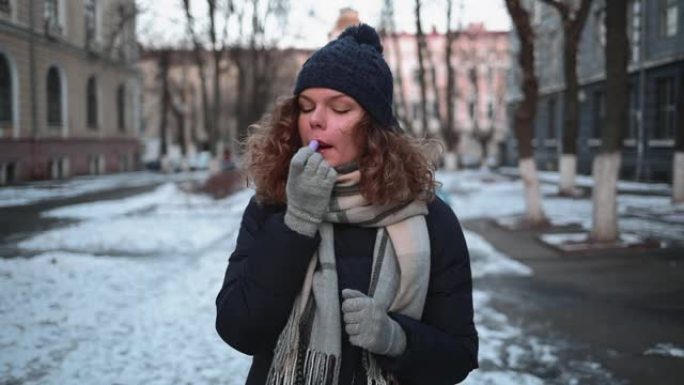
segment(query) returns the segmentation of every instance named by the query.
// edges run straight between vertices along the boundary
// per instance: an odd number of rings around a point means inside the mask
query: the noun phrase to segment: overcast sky
[[[280,44],[287,46],[314,48],[322,46],[326,42],[328,33],[333,27],[341,9],[347,6],[357,10],[362,21],[374,26],[379,24],[383,0],[290,0],[289,26]],[[137,0],[143,12],[138,21],[139,40],[146,45],[172,44],[184,39],[186,23],[180,0]],[[460,20],[464,26],[473,22],[482,22],[489,30],[508,30],[512,26],[504,4],[504,0],[454,0],[454,27]],[[445,30],[446,18],[446,0],[423,0],[423,27],[427,32],[434,26],[441,31]],[[395,0],[395,23],[399,31],[415,32],[414,0]],[[205,0],[194,0],[194,12],[199,21],[206,12]],[[462,2],[462,12],[459,12],[459,6]]]

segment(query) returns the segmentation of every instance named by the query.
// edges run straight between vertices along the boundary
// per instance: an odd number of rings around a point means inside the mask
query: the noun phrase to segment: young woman
[[[217,297],[217,332],[231,347],[254,357],[246,384],[357,384],[447,385],[462,381],[477,365],[478,338],[473,321],[471,276],[468,252],[459,222],[449,207],[434,194],[435,182],[429,142],[412,138],[400,131],[392,114],[392,75],[383,57],[380,39],[373,28],[362,25],[351,27],[308,59],[298,75],[293,97],[281,101],[267,118],[255,126],[247,142],[247,170],[257,192],[245,210],[235,249],[230,258],[222,288]]]

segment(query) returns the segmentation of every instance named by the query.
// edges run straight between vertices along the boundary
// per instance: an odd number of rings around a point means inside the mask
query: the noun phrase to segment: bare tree
[[[170,58],[171,54],[169,49],[163,49],[159,51],[158,62],[158,80],[161,85],[160,121],[159,134],[160,132],[160,138],[159,161],[160,165],[163,169],[166,167],[168,147],[167,138],[167,116],[170,103],[170,81],[169,76]]]
[[[261,118],[273,96],[274,84],[279,75],[279,69],[284,53],[276,49],[277,43],[275,36],[283,36],[282,32],[286,27],[287,15],[289,11],[289,2],[282,0],[267,0],[263,3],[259,0],[250,0],[248,5],[236,6],[236,21],[240,36],[246,39],[246,46],[234,45],[230,51],[232,61],[236,65],[238,74],[238,93],[236,98],[235,111],[237,118],[237,135],[240,140],[247,135],[248,126]],[[269,32],[266,27],[274,25],[282,31]],[[245,15],[251,16],[248,20]]]
[[[204,55],[205,50],[198,35],[195,30],[195,20],[191,10],[191,0],[182,0],[187,21],[188,32],[192,41],[194,58],[199,74],[201,98],[202,102],[202,111],[204,119],[204,129],[207,134],[212,154],[216,155],[216,150],[217,134],[214,127],[214,122],[211,118],[213,114],[210,106],[208,84],[207,86],[206,65]]]
[[[443,124],[441,103],[442,99],[438,85],[437,72],[437,68],[429,45],[426,41],[425,48],[425,54],[427,58],[427,63],[429,67],[430,77],[430,85],[432,89],[433,93],[433,99],[431,107],[429,110],[433,111],[433,114],[430,114],[430,117],[437,120],[441,125]],[[431,132],[427,131],[426,134],[431,135]]]
[[[421,12],[421,0],[415,0],[416,37],[417,41],[417,51],[419,68],[418,71],[418,75],[420,87],[420,102],[421,126],[416,134],[426,134],[428,130],[427,99],[427,87],[425,73],[425,60],[424,55],[426,51],[426,45],[425,36],[422,29]]]
[[[532,141],[534,117],[536,113],[538,94],[538,84],[534,67],[534,33],[532,28],[528,11],[521,5],[520,0],[506,0],[506,6],[516,29],[518,39],[520,43],[520,50],[518,60],[522,74],[522,85],[523,99],[517,107],[514,116],[514,129],[518,143],[519,161],[519,166],[525,189],[526,207],[526,221],[531,225],[542,225],[548,222],[542,209],[539,184],[533,154]]]
[[[187,154],[187,142],[185,125],[187,112],[186,97],[186,91],[184,85],[179,85],[174,87],[172,92],[170,105],[171,111],[175,119],[177,131],[176,134],[176,140],[180,147],[181,155],[184,159]]]
[[[561,195],[574,195],[575,189],[577,154],[576,144],[577,140],[579,111],[578,106],[578,95],[577,56],[578,44],[588,15],[592,0],[580,0],[579,7],[575,10],[573,4],[578,1],[570,0],[540,0],[556,9],[560,16],[562,22],[564,35],[563,66],[565,83],[564,102],[563,108],[564,114],[562,152],[560,163],[560,180],[559,191]]]
[[[680,83],[679,106],[678,111],[680,111],[679,125],[676,129],[675,140],[675,144],[673,164],[672,203],[679,203],[684,202],[684,115],[682,115],[682,111],[684,111],[684,68],[682,68],[680,72]]]
[[[129,39],[133,34],[134,25],[135,21],[140,13],[140,9],[133,3],[113,3],[110,8],[106,11],[108,16],[107,19],[109,26],[105,35],[102,51],[106,56],[115,57],[118,55],[119,59],[131,59],[126,57],[126,50],[129,44],[134,43]],[[95,40],[89,34],[86,38]]]
[[[382,26],[380,30],[383,41],[389,39],[391,45],[387,44],[394,53],[394,76],[397,85],[394,89],[394,105],[397,118],[408,132],[413,132],[412,122],[409,116],[409,110],[404,89],[404,85],[402,59],[401,49],[398,32],[396,28],[394,17],[394,6],[392,0],[385,0],[383,4],[381,23]]]
[[[602,132],[602,143],[600,153],[594,158],[592,171],[594,179],[593,200],[593,222],[590,238],[598,242],[615,242],[619,235],[617,215],[617,184],[621,162],[621,146],[625,128],[628,124],[628,82],[627,69],[629,50],[627,35],[627,6],[625,1],[607,1],[605,23],[606,34],[605,57],[606,87],[606,97],[610,102],[606,104],[606,122]]]
[[[445,54],[445,63],[447,71],[446,100],[446,120],[442,127],[442,135],[444,139],[446,150],[446,156],[452,159],[445,162],[447,169],[454,169],[458,166],[457,157],[457,147],[459,143],[459,136],[456,131],[454,106],[455,100],[455,72],[452,60],[453,49],[456,33],[452,28],[453,0],[447,0],[446,31]]]

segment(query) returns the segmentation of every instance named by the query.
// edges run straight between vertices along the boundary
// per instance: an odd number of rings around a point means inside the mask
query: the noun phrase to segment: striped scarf
[[[352,170],[345,173],[339,172],[329,208],[319,229],[321,241],[309,264],[301,292],[296,298],[289,319],[278,339],[267,381],[267,385],[337,385],[341,363],[341,345],[342,325],[333,234],[333,223],[346,223],[378,229],[374,246],[372,270],[368,295],[388,310],[417,319],[421,318],[428,286],[430,263],[430,246],[425,217],[427,210],[426,204],[420,200],[397,205],[375,206],[368,204],[359,191],[360,170]],[[369,385],[398,384],[392,375],[381,370],[372,354],[364,350],[362,360]]]

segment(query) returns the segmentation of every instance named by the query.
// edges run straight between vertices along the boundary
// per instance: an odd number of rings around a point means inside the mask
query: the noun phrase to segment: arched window
[[[86,96],[87,124],[88,128],[95,129],[98,127],[98,112],[97,89],[96,77],[92,76],[88,79],[87,84]]]
[[[85,3],[85,27],[86,45],[91,44],[97,40],[97,4],[95,0],[87,0]]]
[[[13,118],[13,104],[12,91],[13,87],[9,61],[4,55],[0,54],[0,123],[11,123]]]
[[[117,89],[117,98],[116,96],[117,104],[117,115],[118,127],[121,132],[125,131],[125,88],[123,84],[120,84]]]
[[[48,70],[47,77],[47,123],[50,125],[61,125],[63,117],[62,114],[62,88],[60,76],[58,69],[53,66]]]

